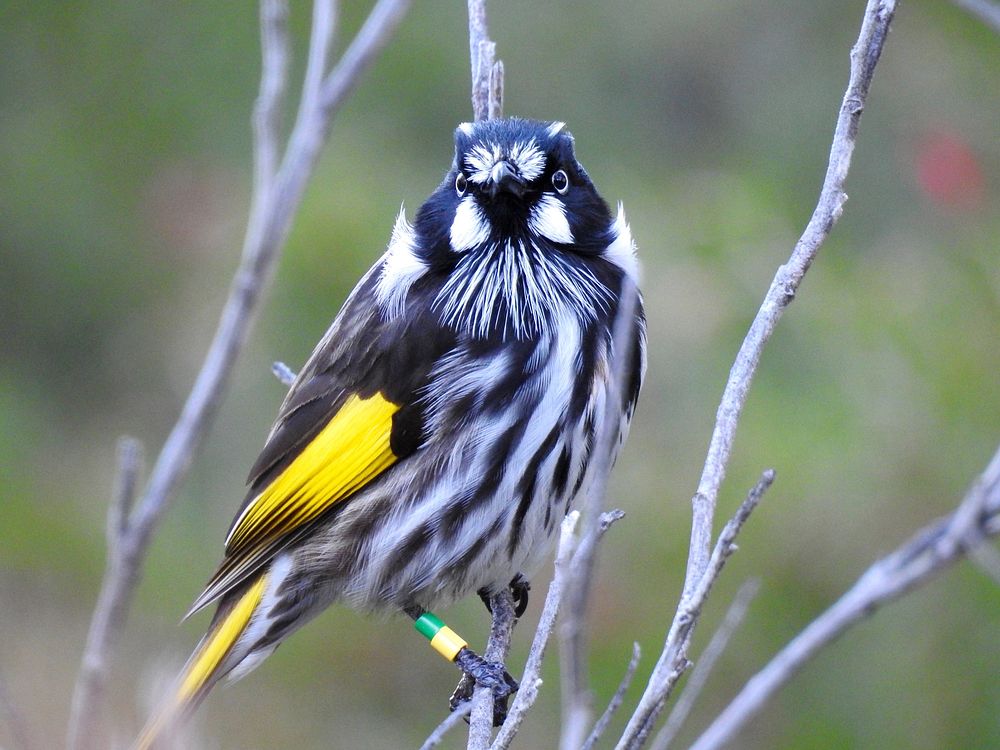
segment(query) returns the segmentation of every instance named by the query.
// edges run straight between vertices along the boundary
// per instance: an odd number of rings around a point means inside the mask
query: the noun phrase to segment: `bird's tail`
[[[220,608],[210,629],[187,662],[170,696],[151,718],[134,744],[132,750],[155,750],[179,721],[189,715],[199,705],[217,681],[236,665],[231,657],[234,647],[246,631],[266,589],[268,574],[264,573],[228,607]]]

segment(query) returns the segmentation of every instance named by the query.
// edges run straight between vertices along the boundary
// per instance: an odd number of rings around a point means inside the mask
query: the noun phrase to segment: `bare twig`
[[[952,0],[956,5],[986,24],[996,31],[1000,33],[1000,6],[990,0]]]
[[[249,334],[264,289],[271,276],[291,222],[337,109],[395,30],[410,0],[380,0],[336,67],[328,75],[324,69],[334,27],[332,6],[321,0],[315,14],[320,23],[313,29],[303,102],[280,166],[276,170],[280,123],[288,62],[287,5],[283,0],[261,0],[262,75],[260,89],[254,112],[254,189],[241,258],[212,343],[179,418],[161,450],[141,499],[131,513],[121,518],[87,640],[81,672],[74,693],[68,741],[71,750],[97,746],[95,718],[99,714],[111,651],[123,628],[152,535],[172,501],[219,406],[238,357]]]
[[[751,579],[743,584],[735,596],[726,613],[722,623],[713,635],[694,667],[682,693],[667,718],[663,727],[652,743],[652,750],[666,750],[678,733],[700,694],[716,662],[725,649],[731,637],[743,622],[751,601],[755,596],[759,588],[759,580]]]
[[[624,397],[624,387],[635,341],[635,314],[638,302],[638,289],[626,280],[622,284],[619,306],[612,328],[613,349],[610,376],[605,396],[604,409],[590,467],[590,489],[581,500],[582,526],[567,595],[567,606],[563,616],[560,632],[563,703],[562,735],[560,745],[563,750],[575,750],[584,743],[591,720],[591,699],[587,677],[585,625],[598,544],[602,531],[600,526],[608,479],[615,455],[621,427],[620,412]]]
[[[641,650],[639,644],[634,641],[631,657],[624,674],[616,690],[604,712],[595,724],[581,750],[593,750],[597,742],[606,730],[614,714],[623,702],[625,694],[631,685],[641,657]]]
[[[27,722],[9,694],[7,684],[2,675],[0,675],[0,717],[6,717],[10,739],[12,743],[10,750],[32,750],[35,746],[32,741]]]
[[[296,373],[286,364],[283,362],[277,361],[272,364],[271,369],[273,375],[283,384],[287,386],[291,386],[296,378]]]
[[[130,546],[128,536],[128,517],[135,499],[143,464],[141,444],[137,440],[126,437],[119,440],[116,480],[107,520],[106,537],[108,548],[103,585],[90,628],[72,701],[68,737],[68,747],[96,747],[103,728],[103,709],[112,652],[117,644],[127,613],[128,594],[137,584],[137,569],[134,563],[134,549]]]
[[[507,588],[490,597],[490,605],[492,616],[491,630],[484,656],[487,661],[504,664],[509,651],[513,628],[516,622],[514,601],[511,590]],[[476,687],[473,694],[468,743],[468,750],[486,750],[489,746],[492,735],[494,712],[494,700],[490,687]]]
[[[808,660],[857,622],[872,615],[879,607],[901,596],[964,557],[987,537],[1000,534],[1000,448],[985,471],[978,477],[955,512],[922,529],[892,553],[873,564],[842,597],[786,645],[762,670],[752,677],[729,705],[714,721],[693,746],[691,750],[710,750],[721,747],[732,739],[779,688],[789,681]]]
[[[507,718],[494,740],[491,750],[504,750],[509,747],[527,712],[535,702],[541,682],[540,675],[542,659],[556,622],[571,566],[576,543],[575,529],[579,518],[579,511],[572,511],[562,520],[554,567],[554,575],[549,587],[521,680],[521,685],[512,702]]]
[[[992,546],[987,544],[983,544],[972,548],[969,552],[969,558],[983,573],[991,577],[996,584],[1000,585],[1000,553]]]
[[[707,568],[698,585],[679,605],[658,660],[643,696],[643,700],[649,699],[649,709],[640,716],[639,711],[643,704],[641,700],[618,744],[617,748],[638,748],[644,744],[658,716],[677,683],[691,665],[687,658],[690,640],[708,596],[729,557],[736,549],[735,540],[747,520],[773,482],[775,474],[771,469],[764,471],[735,514],[723,528],[712,551]],[[641,720],[631,734],[630,729],[638,716]]]
[[[675,632],[678,619],[691,609],[690,604],[710,568],[712,530],[719,491],[726,472],[739,419],[763,349],[829,233],[841,214],[846,197],[844,186],[856,141],[859,123],[874,72],[886,39],[895,8],[895,0],[869,0],[858,39],[851,52],[850,80],[839,112],[826,174],[815,210],[787,262],[779,268],[734,362],[721,400],[702,475],[692,502],[693,515],[689,555],[681,603],[670,632]],[[672,656],[667,648],[654,669],[640,702],[621,739],[618,748],[637,747],[641,736],[645,736],[662,705],[662,686],[670,682],[670,675],[683,668],[685,643]]]
[[[472,77],[471,96],[474,120],[480,121],[490,118],[490,80],[495,58],[496,44],[489,40],[486,9],[486,0],[468,0],[470,59]]]
[[[443,740],[446,734],[460,724],[469,716],[473,705],[471,701],[466,701],[459,706],[455,711],[451,712],[439,724],[426,739],[420,747],[420,750],[431,750],[439,745]]]

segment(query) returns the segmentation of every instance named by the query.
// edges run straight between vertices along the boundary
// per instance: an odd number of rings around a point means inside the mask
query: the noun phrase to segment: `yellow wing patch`
[[[334,504],[363,486],[397,460],[390,447],[393,415],[401,408],[378,393],[365,400],[352,394],[326,425],[300,453],[246,508],[236,523],[226,542],[227,553],[231,555],[256,542],[285,534],[316,518]]]

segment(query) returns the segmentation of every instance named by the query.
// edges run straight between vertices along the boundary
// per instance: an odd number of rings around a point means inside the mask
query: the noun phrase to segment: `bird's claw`
[[[489,688],[493,695],[493,704],[494,708],[493,725],[500,726],[506,718],[508,709],[507,705],[509,696],[519,688],[519,684],[507,671],[502,663],[489,661],[467,648],[463,648],[455,658],[455,662],[463,672],[463,676],[449,700],[450,711],[454,711],[467,701],[471,700],[475,687],[480,686]]]

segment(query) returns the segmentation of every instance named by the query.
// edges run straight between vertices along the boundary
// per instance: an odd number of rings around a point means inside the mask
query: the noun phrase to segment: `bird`
[[[592,466],[610,466],[626,438],[646,367],[646,330],[636,249],[621,203],[613,214],[575,155],[575,141],[563,122],[508,118],[459,124],[454,135],[454,159],[444,178],[410,221],[401,207],[386,249],[356,286],[292,383],[247,481],[248,490],[227,534],[222,561],[187,615],[216,604],[210,627],[179,676],[172,693],[148,723],[133,747],[153,748],[199,705],[220,679],[240,679],[269,656],[284,639],[335,602],[366,613],[405,612],[436,649],[503,702],[518,685],[502,665],[485,661],[432,612],[476,592],[488,603],[489,597],[511,586],[520,615],[527,603],[528,581],[551,551],[562,519],[593,482]],[[612,419],[609,462],[595,460],[604,420]],[[618,330],[626,331],[632,345],[615,338]],[[616,371],[616,351],[628,356]],[[630,318],[616,327],[619,310]]]

